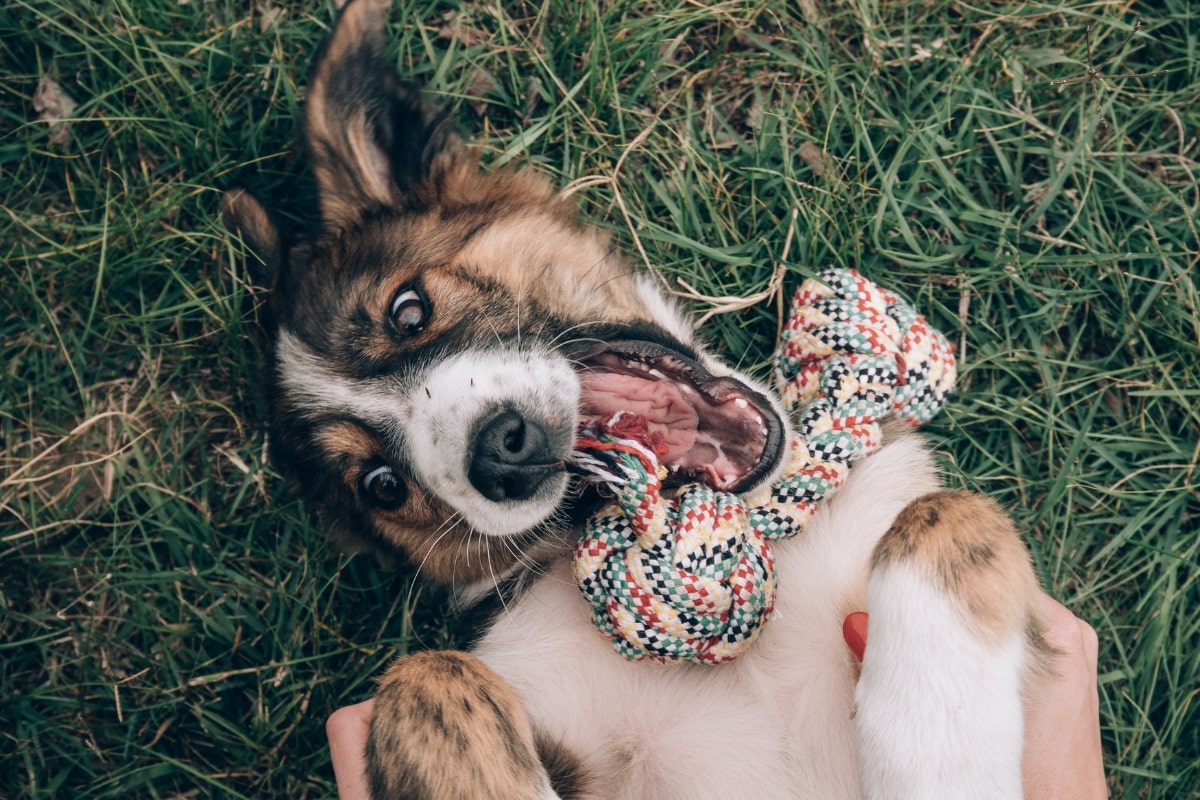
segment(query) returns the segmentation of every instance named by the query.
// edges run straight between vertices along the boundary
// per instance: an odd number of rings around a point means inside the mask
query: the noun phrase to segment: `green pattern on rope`
[[[744,498],[699,484],[682,487],[669,497],[660,487],[665,470],[643,418],[621,412],[583,428],[577,444],[576,463],[613,491],[614,501],[589,518],[575,556],[575,576],[581,590],[593,605],[594,622],[625,658],[715,664],[734,658],[754,641],[773,608],[776,583],[770,541],[797,535],[807,525],[820,503],[844,483],[851,465],[881,446],[881,421],[893,413],[915,425],[931,418],[953,386],[955,366],[950,344],[904,301],[849,270],[833,270],[798,288],[776,357],[777,381],[785,407],[798,410],[795,434],[789,439],[782,478]]]

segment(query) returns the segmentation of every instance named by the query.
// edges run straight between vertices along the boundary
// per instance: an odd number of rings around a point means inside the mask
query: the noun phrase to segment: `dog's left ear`
[[[387,63],[385,30],[390,0],[351,0],[340,14],[333,33],[319,58],[306,105],[304,135],[317,181],[321,216],[326,226],[335,229],[355,221],[370,209],[382,206],[401,207],[419,202],[420,187],[450,169],[463,152],[462,141],[443,117],[429,112],[416,91],[400,84],[391,65]]]
[[[285,259],[285,251],[278,225],[273,216],[253,195],[241,189],[224,192],[222,200],[222,218],[227,229],[240,235],[244,243],[251,252],[251,257],[246,261],[253,282],[263,288],[272,288]]]

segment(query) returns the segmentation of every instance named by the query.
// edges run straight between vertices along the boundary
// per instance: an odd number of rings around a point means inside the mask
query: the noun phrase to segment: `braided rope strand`
[[[904,301],[849,270],[832,270],[797,289],[776,357],[776,380],[785,408],[797,411],[796,432],[788,441],[782,478],[744,498],[694,483],[671,495],[662,491],[661,449],[648,433],[644,419],[622,412],[584,427],[577,442],[578,463],[612,491],[614,500],[589,519],[576,550],[574,570],[578,586],[593,605],[593,621],[625,658],[715,664],[735,658],[753,642],[773,610],[776,584],[771,542],[800,534],[824,500],[844,484],[852,464],[878,449],[882,442],[881,422],[893,413],[915,425],[930,419],[953,387],[955,365],[951,345]]]

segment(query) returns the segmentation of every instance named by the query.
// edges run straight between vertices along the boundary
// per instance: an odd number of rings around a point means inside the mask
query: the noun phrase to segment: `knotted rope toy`
[[[744,498],[697,483],[682,487],[672,494],[663,490],[662,443],[649,433],[645,419],[623,411],[586,424],[577,440],[576,465],[611,491],[614,500],[589,518],[575,553],[574,570],[578,586],[593,605],[593,621],[626,659],[717,664],[737,657],[754,641],[773,609],[776,585],[771,542],[797,535],[806,527],[821,502],[845,483],[850,466],[881,446],[883,419],[894,415],[916,426],[933,417],[954,385],[955,360],[949,343],[904,301],[850,270],[833,270],[803,284],[795,294],[775,359],[777,386],[784,406],[795,413],[797,431],[787,443],[782,478]]]

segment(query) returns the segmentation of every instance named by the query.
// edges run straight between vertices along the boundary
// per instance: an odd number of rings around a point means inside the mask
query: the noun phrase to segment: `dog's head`
[[[502,169],[481,175],[477,159],[447,124],[397,81],[384,59],[387,0],[354,0],[343,12],[318,62],[307,102],[304,133],[318,188],[320,224],[288,247],[268,212],[245,192],[226,195],[226,216],[269,271],[268,327],[271,352],[267,373],[273,458],[326,513],[343,547],[400,551],[437,579],[463,583],[513,566],[529,548],[571,526],[584,494],[569,469],[580,420],[620,409],[641,411],[668,440],[667,463],[675,475],[738,491],[767,480],[781,460],[784,426],[778,406],[758,385],[716,362],[697,345],[689,319],[645,276],[633,272],[603,234],[579,225],[570,206],[543,177],[529,170]]]

